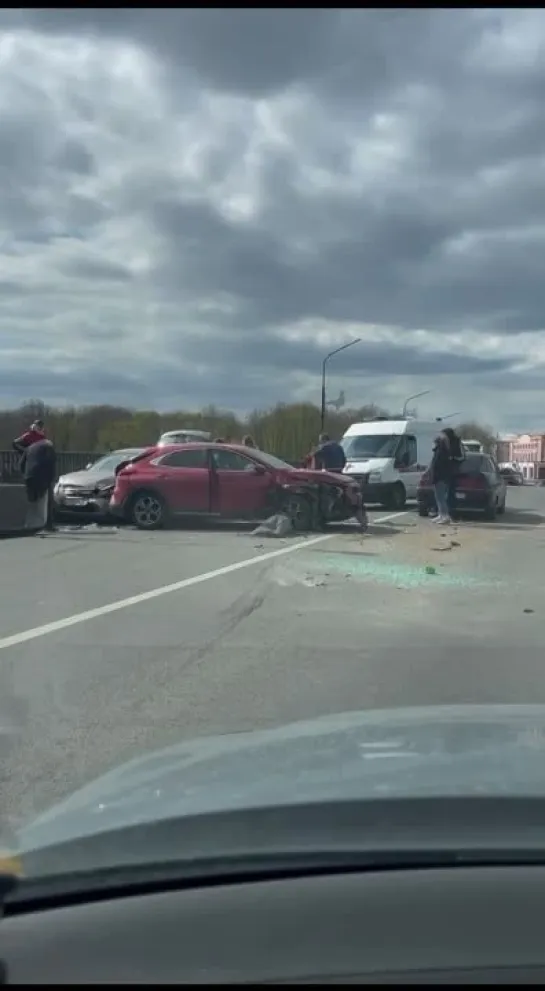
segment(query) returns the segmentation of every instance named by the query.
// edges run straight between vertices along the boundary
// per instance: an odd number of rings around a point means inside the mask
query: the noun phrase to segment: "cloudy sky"
[[[334,398],[342,388],[350,405],[374,401],[393,408],[413,392],[432,390],[419,404],[420,415],[460,412],[507,431],[545,426],[545,12],[538,10],[106,10],[1,11],[0,15],[0,407],[34,396],[51,403],[108,401],[163,409],[218,404],[242,411],[294,399],[319,400],[322,355],[357,336],[362,342],[330,362],[329,392]]]

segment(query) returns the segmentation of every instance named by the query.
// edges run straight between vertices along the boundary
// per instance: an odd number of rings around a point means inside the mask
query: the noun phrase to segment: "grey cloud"
[[[78,278],[99,281],[128,282],[132,280],[132,276],[130,272],[121,265],[101,259],[81,258],[70,258],[61,263],[60,267],[67,275],[71,275]]]
[[[500,358],[487,358],[463,354],[452,354],[430,351],[423,353],[413,348],[388,343],[363,341],[346,352],[336,356],[330,371],[345,378],[371,374],[395,376],[402,374],[429,376],[504,373],[510,369],[512,360]],[[243,369],[266,369],[270,374],[319,370],[324,356],[324,346],[303,340],[287,342],[276,334],[260,331],[249,341],[247,335],[224,335],[208,339],[209,365],[218,367],[225,366]],[[179,346],[179,351],[192,360],[198,361],[203,348],[199,340],[185,339]]]
[[[495,10],[155,10],[75,8],[1,12],[0,24],[25,24],[49,39],[54,35],[134,41],[156,62],[158,148],[138,146],[140,107],[111,96],[116,112],[108,118],[105,74],[96,100],[91,83],[59,91],[70,104],[70,126],[49,106],[36,81],[29,79],[21,111],[15,103],[0,127],[0,234],[11,259],[10,243],[45,252],[61,236],[89,243],[89,253],[66,250],[58,289],[64,296],[101,281],[112,299],[138,307],[137,289],[178,315],[157,324],[155,349],[170,351],[180,363],[173,373],[189,396],[199,394],[190,363],[210,363],[204,401],[238,402],[232,369],[245,370],[245,395],[251,407],[261,395],[263,377],[272,367],[289,394],[292,371],[313,372],[322,360],[318,347],[286,342],[281,330],[302,319],[385,324],[399,329],[398,347],[366,346],[339,364],[345,374],[451,376],[480,375],[503,391],[515,380],[500,346],[497,358],[480,360],[457,354],[426,353],[403,347],[403,330],[422,327],[437,334],[495,331],[506,336],[519,330],[545,332],[545,288],[541,259],[545,226],[544,119],[545,65],[532,56],[504,66],[491,48],[521,13]],[[297,98],[299,110],[268,102],[282,139],[260,147],[253,110],[278,93]],[[219,207],[231,180],[238,192],[256,191],[256,213],[242,222],[231,221]],[[211,92],[247,96],[247,117],[223,104],[215,133],[204,109]],[[231,306],[210,316],[197,341],[189,314],[221,298]],[[140,375],[150,395],[165,396],[157,368],[148,366]],[[177,164],[194,140],[199,164],[189,177]],[[139,401],[133,378],[113,378],[103,388],[132,394]],[[123,254],[133,248],[147,273],[133,280]],[[0,300],[17,298],[15,266],[7,270]],[[123,242],[123,223],[141,232],[141,244]],[[136,323],[116,326],[120,339],[138,333]],[[126,151],[130,167],[123,172],[118,160]],[[535,19],[535,32],[545,31],[543,20]],[[37,293],[24,289],[35,308]]]

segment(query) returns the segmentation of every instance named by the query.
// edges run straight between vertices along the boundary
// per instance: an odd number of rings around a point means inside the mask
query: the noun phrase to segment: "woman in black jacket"
[[[430,467],[431,480],[433,484],[437,508],[436,522],[443,524],[451,522],[448,503],[449,490],[454,472],[448,440],[444,433],[440,433],[436,439],[433,451],[433,455]]]

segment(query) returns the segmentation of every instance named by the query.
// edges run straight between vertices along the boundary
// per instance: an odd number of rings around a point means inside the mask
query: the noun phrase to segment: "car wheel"
[[[498,510],[497,504],[495,500],[490,502],[485,511],[485,519],[489,521],[495,521],[497,513],[497,508]]]
[[[304,496],[295,494],[288,497],[284,505],[283,510],[290,519],[294,530],[299,532],[308,531],[312,528],[312,507],[310,501]]]
[[[128,519],[132,523],[139,529],[144,530],[153,530],[161,528],[166,523],[167,512],[165,503],[161,496],[150,490],[143,490],[134,494],[129,506],[128,513]]]
[[[388,506],[391,510],[398,511],[402,510],[405,506],[406,500],[406,492],[404,486],[400,483],[396,483],[391,490],[388,496],[388,500],[387,502]]]

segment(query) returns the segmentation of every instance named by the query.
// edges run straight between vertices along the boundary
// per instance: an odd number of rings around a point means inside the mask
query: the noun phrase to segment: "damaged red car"
[[[348,476],[296,468],[270,454],[238,445],[203,443],[187,443],[158,448],[151,448],[129,463],[119,468],[110,502],[110,511],[143,530],[160,529],[179,516],[245,520],[261,520],[281,511],[290,518],[294,529],[301,531],[317,529],[330,522],[342,522],[355,517],[359,519],[362,509],[360,486]]]

